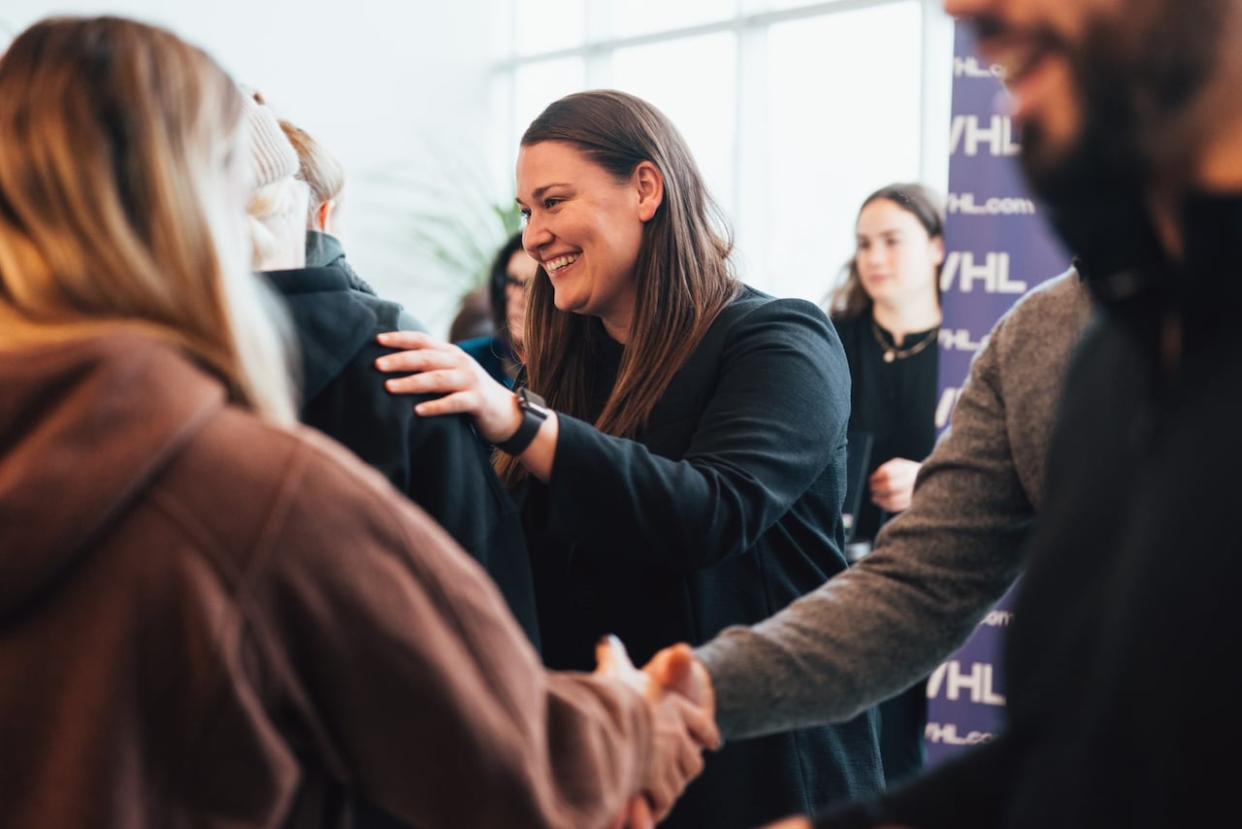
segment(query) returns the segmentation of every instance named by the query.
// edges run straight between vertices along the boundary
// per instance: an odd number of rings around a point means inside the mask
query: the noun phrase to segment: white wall
[[[343,161],[349,175],[346,211],[347,251],[359,272],[385,294],[403,302],[436,332],[446,330],[463,282],[433,261],[416,262],[408,211],[416,206],[450,215],[459,208],[453,201],[460,170],[480,169],[486,164],[489,129],[488,83],[496,26],[490,0],[413,1],[383,0],[195,0],[80,0],[71,3],[46,0],[5,0],[0,8],[0,47],[6,39],[3,27],[17,31],[51,14],[117,14],[163,25],[207,49],[240,81],[262,90],[279,114],[303,126]]]

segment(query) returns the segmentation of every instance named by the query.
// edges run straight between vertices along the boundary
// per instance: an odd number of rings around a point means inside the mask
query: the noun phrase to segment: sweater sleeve
[[[651,718],[642,699],[626,687],[589,677],[546,673],[489,579],[432,521],[369,472],[335,458],[335,446],[308,447],[288,476],[287,497],[271,516],[272,548],[248,591],[247,621],[266,669],[271,708],[288,712],[323,767],[356,794],[394,816],[419,826],[599,827],[607,825],[639,787],[651,747]]]
[[[681,570],[694,570],[746,552],[793,504],[823,472],[844,439],[849,407],[849,379],[840,343],[823,313],[809,302],[777,299],[763,304],[734,323],[719,361],[716,383],[702,411],[684,413],[698,421],[688,449],[678,461],[658,455],[639,442],[610,436],[570,417],[561,417],[560,436],[549,489],[550,523],[589,551],[602,551]]]
[[[1017,472],[1009,440],[998,353],[999,327],[976,359],[953,416],[951,431],[943,437],[921,470],[912,506],[882,529],[873,552],[855,566],[757,626],[731,628],[697,651],[716,682],[719,723],[726,734],[735,738],[848,719],[918,681],[963,642],[1016,577],[1021,561],[1019,552],[1035,513]]]

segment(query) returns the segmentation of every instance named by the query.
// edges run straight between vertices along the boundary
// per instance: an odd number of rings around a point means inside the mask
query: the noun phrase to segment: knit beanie
[[[254,178],[253,185],[256,190],[275,181],[295,176],[299,168],[299,161],[296,151],[281,129],[277,120],[270,108],[255,101],[251,95],[243,93],[247,114],[247,120],[251,141],[251,167]]]

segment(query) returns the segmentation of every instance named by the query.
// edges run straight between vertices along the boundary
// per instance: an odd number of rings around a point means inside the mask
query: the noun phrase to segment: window
[[[552,101],[585,87],[585,63],[581,57],[566,57],[519,66],[514,74],[513,111],[515,121],[510,125],[514,147],[529,124]]]
[[[853,223],[860,201],[871,191],[892,181],[921,180],[943,191],[947,174],[948,93],[952,51],[951,30],[936,0],[819,0],[499,0],[513,22],[509,54],[496,65],[495,121],[508,133],[496,141],[497,163],[510,196],[518,138],[535,115],[559,96],[585,88],[616,88],[641,96],[665,112],[685,137],[712,192],[736,231],[738,272],[746,282],[777,295],[821,300],[853,250]]]
[[[905,2],[773,25],[768,34],[769,60],[767,102],[772,147],[767,195],[768,219],[765,271],[771,292],[820,300],[854,247],[853,225],[859,204],[869,193],[892,181],[919,180],[920,140],[919,3]]]
[[[726,20],[734,16],[736,10],[734,0],[651,0],[617,0],[612,5],[613,35],[623,38],[632,36],[679,29]]]
[[[733,169],[733,141],[735,110],[736,37],[728,32],[617,49],[612,58],[612,85],[640,97],[659,108],[671,119],[688,143],[711,192],[724,208],[731,205],[734,190]],[[669,83],[669,66],[678,66],[677,82]]]
[[[580,46],[585,36],[586,4],[581,0],[538,0],[534,2],[516,2],[512,13],[515,26],[517,54],[522,55],[535,55]]]

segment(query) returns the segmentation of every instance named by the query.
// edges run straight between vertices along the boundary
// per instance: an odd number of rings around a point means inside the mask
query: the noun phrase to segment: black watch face
[[[521,393],[521,400],[523,407],[531,410],[546,417],[548,413],[548,408],[544,399],[540,396],[524,388]]]

